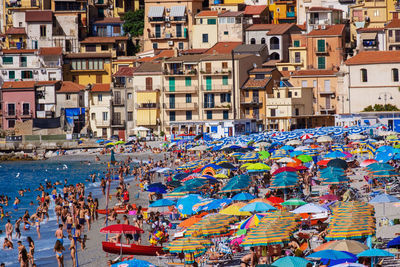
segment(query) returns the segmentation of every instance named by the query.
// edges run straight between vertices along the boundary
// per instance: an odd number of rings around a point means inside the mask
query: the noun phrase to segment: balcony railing
[[[197,93],[198,91],[198,86],[178,86],[172,87],[166,86],[164,87],[163,88],[163,92],[165,92],[167,94],[182,94]]]
[[[198,107],[197,103],[164,103],[163,107],[167,110],[193,110],[198,108]]]
[[[113,99],[112,101],[112,105],[115,106],[124,106],[125,104],[125,103],[124,99],[120,98],[116,99]]]
[[[206,85],[204,87],[204,84],[201,88],[202,91],[212,93],[222,93],[231,92],[232,90],[232,86],[230,85],[224,86],[220,87],[222,86],[216,87],[218,86],[212,86],[210,87]]]
[[[135,105],[136,109],[158,109],[160,108],[160,104],[158,103],[138,103]]]
[[[202,69],[200,72],[200,73],[208,75],[226,75],[231,74],[232,70],[231,68],[226,68],[220,69],[220,68],[218,69]]]
[[[24,118],[32,118],[33,112],[32,110],[22,110],[24,111],[20,111],[18,112],[19,116],[19,117]]]
[[[171,75],[197,75],[197,69],[188,70],[176,69],[174,70],[164,70],[164,75],[170,76]]]
[[[98,127],[109,127],[110,125],[110,120],[95,120],[95,125]]]
[[[248,105],[248,104],[253,105],[259,105],[263,104],[261,103],[259,98],[258,97],[254,97],[250,99],[249,98],[247,99],[242,99],[241,104]]]
[[[203,109],[208,110],[212,109],[217,110],[227,110],[231,109],[231,103],[229,102],[225,102],[217,105],[213,102],[204,102],[203,107]]]
[[[125,120],[118,119],[114,119],[111,121],[111,125],[117,127],[124,127],[125,125]]]

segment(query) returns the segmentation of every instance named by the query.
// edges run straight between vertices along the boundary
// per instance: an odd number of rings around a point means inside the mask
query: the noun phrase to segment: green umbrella
[[[120,140],[120,141],[115,142],[115,145],[124,144],[125,144],[125,141]]]
[[[294,199],[290,199],[282,203],[281,204],[281,205],[290,206],[301,206],[306,204],[308,203],[300,199],[298,199],[292,198]]]
[[[304,163],[310,162],[313,161],[312,157],[309,155],[300,155],[296,158],[302,161]]]
[[[264,171],[269,170],[272,168],[267,165],[263,163],[255,163],[250,165],[245,169],[249,170],[254,171]]]
[[[270,157],[270,153],[267,151],[259,151],[258,154],[260,155],[260,159],[268,159]]]
[[[400,176],[400,174],[398,172],[391,170],[382,170],[384,171],[380,171],[371,173],[372,176],[375,177],[387,177]]]

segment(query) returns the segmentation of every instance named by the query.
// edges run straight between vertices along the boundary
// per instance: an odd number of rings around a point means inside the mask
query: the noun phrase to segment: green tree
[[[390,104],[383,105],[381,104],[375,104],[374,106],[370,105],[364,108],[363,111],[366,112],[371,112],[376,111],[374,112],[391,111],[399,111],[399,108],[398,110],[397,106]]]
[[[374,108],[370,105],[366,107],[366,109],[365,107],[363,111],[366,112],[370,112],[374,111]]]
[[[140,10],[126,12],[123,18],[124,22],[123,27],[123,29],[125,33],[129,33],[132,37],[138,37],[142,35],[143,35],[144,25],[144,10],[142,9],[138,9]]]

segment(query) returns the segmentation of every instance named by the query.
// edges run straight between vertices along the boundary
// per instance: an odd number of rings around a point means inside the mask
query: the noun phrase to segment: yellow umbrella
[[[249,212],[245,211],[240,211],[240,209],[246,205],[248,204],[241,202],[237,202],[239,203],[235,203],[220,211],[219,213],[222,214],[238,216],[249,216],[253,215]]]
[[[215,177],[213,178],[226,179],[229,177],[227,175],[220,173],[213,176]]]

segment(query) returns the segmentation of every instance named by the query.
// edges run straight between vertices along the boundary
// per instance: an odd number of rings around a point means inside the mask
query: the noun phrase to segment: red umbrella
[[[375,163],[379,162],[374,159],[367,159],[363,161],[360,165],[360,166],[365,167],[373,163]]]
[[[299,171],[303,170],[307,170],[309,169],[305,166],[302,165],[294,167],[297,168],[295,169]]]
[[[322,200],[334,201],[339,199],[336,195],[328,194],[326,195],[324,195],[319,198]]]
[[[193,173],[197,173],[201,172],[202,168],[203,167],[200,167],[198,168],[194,170],[193,169]]]
[[[131,225],[123,224],[114,224],[116,225],[111,225],[103,228],[99,231],[102,233],[106,233],[108,234],[117,233],[132,234],[140,232],[138,233],[144,233],[144,231],[140,228]]]
[[[326,166],[330,160],[331,159],[327,159],[323,160],[319,161],[318,160],[317,165],[322,166]]]
[[[279,174],[279,173],[287,171],[288,172],[297,172],[297,169],[293,167],[283,167],[279,168],[271,174],[274,175]]]
[[[267,199],[267,200],[274,204],[278,204],[284,202],[284,200],[282,198],[278,197],[270,197],[268,198]]]

